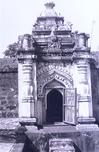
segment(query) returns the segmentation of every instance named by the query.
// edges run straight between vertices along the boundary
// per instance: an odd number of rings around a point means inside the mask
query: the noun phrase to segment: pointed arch
[[[47,95],[47,106],[46,117],[46,121],[47,123],[62,122],[63,120],[63,97],[59,90],[55,89],[52,89],[52,91],[51,89]]]
[[[49,83],[50,83],[55,80],[60,83],[66,88],[73,88],[73,82],[71,81],[71,77],[70,79],[66,77],[65,76],[60,74],[55,71],[51,74],[49,75],[48,75],[43,79],[42,80],[39,84],[38,89],[39,96],[40,95],[44,94],[43,93],[44,87]]]

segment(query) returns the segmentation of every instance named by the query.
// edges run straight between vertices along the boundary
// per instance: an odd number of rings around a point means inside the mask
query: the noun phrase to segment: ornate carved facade
[[[18,66],[19,80],[19,117],[36,117],[39,124],[47,123],[51,123],[62,122],[70,124],[87,123],[92,123],[96,120],[93,117],[92,96],[91,87],[90,64],[91,60],[90,49],[88,46],[88,41],[89,35],[82,33],[72,32],[72,25],[69,21],[64,25],[64,17],[58,15],[54,10],[55,3],[50,2],[45,4],[45,11],[41,13],[41,14],[37,19],[32,31],[32,35],[27,34],[19,37],[18,60],[19,62]]]

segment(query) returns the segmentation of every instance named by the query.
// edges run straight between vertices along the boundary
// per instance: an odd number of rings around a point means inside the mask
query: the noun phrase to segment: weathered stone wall
[[[17,72],[5,72],[1,73],[0,71],[0,117],[11,117],[9,118],[17,117],[18,115],[18,76]]]

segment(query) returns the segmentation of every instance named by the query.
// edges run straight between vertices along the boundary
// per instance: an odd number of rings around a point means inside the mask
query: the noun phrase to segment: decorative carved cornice
[[[24,54],[20,54],[19,56],[18,54],[18,60],[25,60],[30,59],[28,60],[32,59],[30,60],[36,60],[37,58],[38,57],[34,54],[27,54],[29,55],[26,54],[22,55]]]

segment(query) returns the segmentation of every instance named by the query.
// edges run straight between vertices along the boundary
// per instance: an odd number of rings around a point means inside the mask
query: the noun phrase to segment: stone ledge
[[[98,125],[94,124],[79,124],[76,126],[76,130],[81,131],[99,131],[99,129]]]
[[[32,124],[37,123],[37,119],[35,118],[0,118],[0,130],[15,130],[19,125],[20,127],[21,122],[22,123],[25,125],[34,125]]]
[[[78,120],[78,123],[83,124],[94,124],[95,120],[95,118],[91,117],[89,118],[78,118],[77,122]]]
[[[22,125],[32,125],[37,124],[37,120],[34,116],[34,118],[19,118],[19,123]]]

